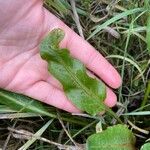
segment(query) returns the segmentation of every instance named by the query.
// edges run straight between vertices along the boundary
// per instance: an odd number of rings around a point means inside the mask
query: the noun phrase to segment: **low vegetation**
[[[150,150],[150,62],[150,5],[148,0],[138,1],[132,0],[128,1],[118,0],[83,0],[79,1],[65,0],[46,0],[43,5],[50,11],[60,18],[69,26],[89,42],[112,63],[121,74],[123,81],[122,87],[115,91],[118,98],[117,104],[112,110],[103,105],[103,101],[105,97],[105,88],[102,83],[98,84],[95,80],[87,77],[84,68],[81,63],[71,57],[66,49],[62,55],[56,50],[59,49],[58,44],[63,37],[63,31],[57,32],[59,29],[54,31],[41,45],[41,50],[47,50],[40,53],[48,62],[51,61],[51,66],[49,66],[49,71],[63,84],[66,94],[71,98],[75,105],[88,113],[75,115],[67,113],[47,105],[43,104],[28,97],[0,89],[0,148],[11,150],[20,149],[20,150],[31,149],[37,150],[48,149],[85,150],[83,149],[92,150]],[[71,68],[71,73],[82,85],[80,89],[77,85],[73,85],[73,89],[70,93],[63,77],[61,78],[56,67],[60,67],[60,71],[65,71],[67,67]],[[85,92],[82,88],[89,92],[90,88],[87,84],[81,83],[81,77],[85,77],[90,85],[95,85],[92,87],[100,86],[104,90],[100,94],[92,91],[99,91],[96,89],[90,91],[94,93],[94,97],[90,95],[86,96],[86,99],[93,99],[85,103],[83,97],[78,97],[82,103],[77,103],[76,99],[76,95],[80,93],[84,96]],[[75,72],[76,68],[72,68],[67,63],[64,68],[65,58],[63,63],[58,61],[63,60],[63,55],[68,59],[74,63],[79,63],[81,70],[80,75]],[[59,58],[56,64],[55,60],[49,60],[55,53]],[[96,95],[101,97],[99,108],[95,109],[98,102]],[[107,112],[99,116],[98,112],[104,110]],[[60,35],[56,38],[56,32]],[[69,73],[64,72],[68,75],[69,81]],[[51,54],[50,50],[54,51]]]

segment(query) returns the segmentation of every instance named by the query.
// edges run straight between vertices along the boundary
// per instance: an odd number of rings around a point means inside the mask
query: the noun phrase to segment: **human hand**
[[[61,47],[65,47],[69,49],[72,56],[78,59],[85,64],[87,68],[93,72],[100,78],[108,85],[113,88],[118,88],[121,84],[121,79],[119,75],[115,69],[110,65],[104,57],[89,44],[68,27],[61,21],[53,15],[46,10],[42,5],[42,0],[31,0],[33,1],[25,0],[8,0],[6,1],[0,0],[0,87],[8,90],[24,94],[61,109],[65,110],[69,112],[79,112],[79,110],[68,100],[63,91],[60,83],[53,77],[48,73],[47,66],[47,62],[41,59],[39,52],[39,45],[44,36],[51,30],[55,28],[60,28],[64,30],[66,34],[64,39],[61,44]],[[107,89],[107,96],[105,102],[108,106],[113,107],[116,103],[116,96],[109,87]]]

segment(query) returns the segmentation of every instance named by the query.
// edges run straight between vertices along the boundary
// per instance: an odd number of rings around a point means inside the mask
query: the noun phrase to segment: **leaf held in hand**
[[[135,137],[132,132],[128,129],[126,125],[120,125],[120,124],[112,127],[108,127],[105,131],[91,135],[87,140],[86,147],[87,150],[135,150],[136,148],[134,147],[135,143]]]
[[[42,58],[48,61],[48,68],[51,74],[55,77],[62,83],[64,90],[68,97],[73,103],[76,106],[80,109],[90,114],[95,115],[100,111],[104,111],[106,107],[103,102],[106,96],[106,91],[105,86],[102,82],[92,78],[87,75],[85,66],[78,60],[75,59],[71,57],[69,51],[66,49],[62,49],[58,46],[60,42],[63,38],[64,36],[64,32],[60,29],[54,29],[43,41],[41,44],[41,54]]]

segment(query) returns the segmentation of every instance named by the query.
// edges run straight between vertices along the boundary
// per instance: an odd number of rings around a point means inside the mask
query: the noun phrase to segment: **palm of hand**
[[[39,54],[39,49],[38,47],[41,40],[48,31],[50,29],[56,27],[60,27],[66,32],[66,36],[61,46],[63,47],[67,47],[71,50],[71,54],[75,57],[79,59],[86,64],[88,68],[94,72],[106,82],[106,83],[115,88],[119,86],[121,81],[120,77],[112,66],[86,42],[78,36],[70,29],[63,23],[54,16],[45,10],[42,6],[42,1],[36,0],[31,1],[25,0],[26,1],[21,0],[12,3],[11,0],[6,1],[8,2],[2,2],[3,8],[0,7],[1,14],[5,15],[4,20],[0,21],[0,83],[0,87],[9,90],[25,94],[32,97],[40,100],[44,102],[65,110],[71,112],[78,112],[79,110],[72,105],[63,92],[60,83],[49,74],[47,70],[47,63],[43,60],[41,58]],[[115,104],[116,98],[113,92],[108,88],[107,93],[106,105],[112,106]],[[109,68],[110,76],[111,74],[115,77],[107,77],[105,68]],[[8,4],[12,5],[11,9],[9,13],[6,12],[9,7]],[[97,65],[100,67],[99,71]],[[90,55],[92,58],[89,59]],[[69,44],[68,42],[72,42]],[[89,53],[89,55],[86,54]]]

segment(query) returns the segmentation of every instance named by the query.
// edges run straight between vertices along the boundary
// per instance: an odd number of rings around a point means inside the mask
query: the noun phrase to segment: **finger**
[[[107,87],[106,90],[106,98],[104,102],[108,107],[112,107],[116,105],[117,101],[117,99],[116,95],[111,89]]]
[[[25,90],[23,94],[27,95],[31,97],[39,100],[43,102],[58,108],[66,111],[75,113],[80,112],[71,102],[71,101],[68,100],[64,93],[60,90],[59,90],[48,83],[44,81],[40,81],[36,83],[29,88]]]
[[[92,71],[97,75],[106,83],[110,86],[114,88],[118,88],[121,84],[121,78],[120,76],[113,66],[97,51],[87,42],[84,40],[68,27],[61,21],[53,15],[47,11],[45,9],[45,13],[46,17],[45,16],[46,23],[46,27],[48,31],[53,29],[56,28],[62,28],[65,32],[65,37],[61,44],[62,47],[67,47],[70,51],[71,55],[78,59],[83,63],[85,64],[88,69]]]
[[[63,87],[61,83],[55,78],[50,74],[49,75],[46,81],[50,84],[54,86],[54,87],[58,89],[63,90]]]

